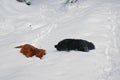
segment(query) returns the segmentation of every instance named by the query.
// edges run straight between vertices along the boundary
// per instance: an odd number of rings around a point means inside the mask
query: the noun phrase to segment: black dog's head
[[[57,48],[57,45],[53,46],[56,48]]]
[[[57,45],[53,46],[59,51],[61,51],[63,49],[59,46]]]
[[[88,46],[89,50],[95,49],[95,45],[93,43],[89,42],[87,46]]]

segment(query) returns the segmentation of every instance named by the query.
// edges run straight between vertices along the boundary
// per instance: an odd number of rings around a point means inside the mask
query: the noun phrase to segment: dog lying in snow
[[[40,58],[41,59],[46,53],[47,52],[43,49],[39,49],[29,44],[24,44],[26,45],[21,45],[14,48],[21,48],[20,52],[27,57],[27,58],[32,57],[35,55],[35,56]]]
[[[58,44],[54,46],[58,51],[66,51],[75,50],[79,51],[88,52],[90,50],[95,49],[95,47],[93,43],[91,42],[85,41],[87,40],[77,39],[65,39],[61,41],[58,43]]]

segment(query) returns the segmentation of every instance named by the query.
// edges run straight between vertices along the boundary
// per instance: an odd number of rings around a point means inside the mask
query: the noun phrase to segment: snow
[[[120,68],[119,50],[120,46],[119,42],[120,36],[119,32],[120,30],[120,1],[118,0],[78,0],[78,2],[73,4],[69,4],[65,5],[65,0],[31,0],[32,5],[28,6],[25,4],[16,2],[16,0],[0,0],[0,52],[1,50],[0,57],[0,80],[41,80],[39,79],[46,80],[119,80]],[[58,52],[53,46],[63,39],[67,39],[65,38],[69,38],[84,39],[90,41],[94,43],[96,47],[96,49],[89,52],[72,51],[70,52]],[[19,51],[20,50],[13,47],[23,44],[27,43],[31,44],[37,47],[45,49],[47,53],[41,60],[35,57],[29,58],[24,57]]]

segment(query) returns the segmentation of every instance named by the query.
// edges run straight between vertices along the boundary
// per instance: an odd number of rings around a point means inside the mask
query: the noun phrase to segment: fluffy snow
[[[17,2],[16,0],[0,0],[0,52],[1,50],[0,57],[0,80],[119,80],[120,78],[120,58],[119,60],[120,55],[119,50],[120,46],[119,42],[120,36],[119,31],[120,33],[120,21],[119,23],[120,17],[120,0],[78,0],[78,2],[73,4],[64,4],[66,0],[31,0],[32,5],[28,6],[26,4]],[[89,52],[72,51],[70,52],[58,52],[53,46],[63,39],[67,39],[65,38],[69,38],[84,39],[90,41],[94,43],[96,47],[96,49]],[[26,44],[27,43],[31,44],[39,48],[46,49],[47,53],[41,60],[37,57],[27,58],[20,53],[19,49],[15,49],[14,47],[22,44]]]

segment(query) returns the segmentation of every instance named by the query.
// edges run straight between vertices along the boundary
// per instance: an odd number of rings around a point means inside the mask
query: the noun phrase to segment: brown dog
[[[20,52],[24,54],[22,55],[25,55],[27,58],[32,57],[35,55],[35,56],[40,58],[41,59],[46,53],[47,52],[43,49],[39,49],[29,44],[24,44],[26,45],[23,45],[15,47],[16,48],[21,48]]]

